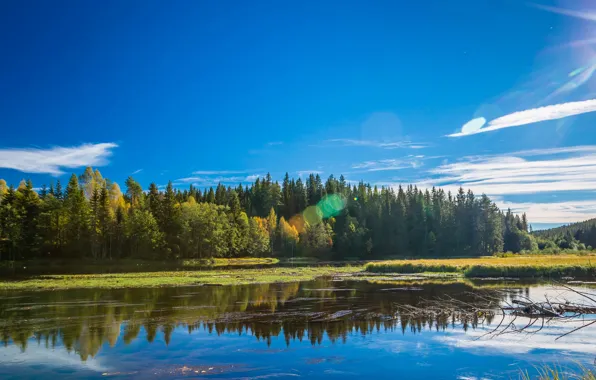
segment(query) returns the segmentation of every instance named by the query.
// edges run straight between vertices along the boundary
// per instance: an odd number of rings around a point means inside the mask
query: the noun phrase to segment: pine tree
[[[169,252],[169,254],[175,257],[179,255],[179,235],[178,235],[180,228],[179,211],[179,207],[176,199],[176,195],[174,191],[172,182],[169,181],[164,194],[163,201],[161,205],[160,219],[157,220],[165,236],[166,246]]]
[[[54,194],[57,199],[62,200],[64,196],[61,183],[60,180],[57,180],[55,189]]]
[[[79,187],[77,176],[73,174],[70,179],[66,190],[65,201],[65,207],[67,211],[67,221],[66,229],[67,233],[66,240],[67,249],[71,257],[81,256],[87,246],[89,222],[89,207],[86,201],[83,190]]]
[[[4,194],[0,209],[0,242],[2,242],[6,253],[5,257],[9,260],[15,260],[19,258],[20,250],[19,244],[21,240],[22,228],[22,216],[17,207],[17,195],[13,186],[10,186]],[[0,260],[3,256],[1,250],[0,252]]]
[[[286,255],[323,255],[336,258],[357,257],[365,259],[399,255],[420,257],[431,256],[491,255],[504,249],[516,252],[546,247],[582,250],[587,245],[596,245],[596,222],[561,228],[548,243],[542,237],[537,241],[528,231],[530,227],[525,215],[515,215],[509,210],[504,214],[484,195],[477,197],[470,191],[459,190],[455,197],[441,189],[419,189],[414,186],[391,188],[375,186],[361,182],[350,187],[342,175],[338,181],[332,174],[323,185],[319,175],[308,175],[306,187],[300,178],[295,181],[286,174],[280,186],[269,174],[250,185],[233,188],[222,185],[202,191],[192,186],[182,191],[175,189],[171,181],[163,192],[154,184],[144,193],[139,183],[128,177],[125,196],[117,184],[102,177],[100,172],[87,167],[81,177],[72,176],[64,193],[59,182],[37,195],[30,181],[21,181],[17,190],[0,180],[0,259],[14,259],[38,257],[59,257],[82,258],[87,256],[99,259],[128,257],[149,258],[239,257],[246,255],[260,256],[275,253]],[[325,214],[316,221],[304,217],[303,213],[309,205],[321,208]],[[343,206],[331,213],[326,212],[327,202],[336,197]]]

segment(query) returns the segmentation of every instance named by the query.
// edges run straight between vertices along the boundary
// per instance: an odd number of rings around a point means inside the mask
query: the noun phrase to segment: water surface
[[[591,363],[596,355],[596,329],[587,329],[559,340],[554,339],[569,326],[552,324],[535,335],[508,334],[492,338],[479,338],[492,327],[473,321],[413,319],[400,315],[399,306],[444,296],[465,299],[478,290],[464,283],[415,285],[410,286],[320,279],[311,282],[238,286],[207,286],[110,290],[102,289],[0,293],[0,327],[3,346],[0,350],[0,378],[174,378],[337,378],[481,379],[518,378],[520,370],[547,363],[572,366],[578,363]],[[509,284],[499,295],[504,298],[522,296],[541,298],[556,291],[550,287]]]

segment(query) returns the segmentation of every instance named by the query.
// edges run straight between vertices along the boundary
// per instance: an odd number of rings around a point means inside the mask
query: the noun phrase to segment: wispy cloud
[[[0,149],[0,168],[6,168],[28,173],[45,173],[55,175],[63,174],[65,168],[71,169],[86,166],[102,166],[108,163],[108,158],[112,153],[112,149],[117,147],[118,145],[114,143],[100,143],[98,144],[85,144],[73,147],[54,147],[47,149],[26,148],[8,149]]]
[[[448,135],[450,137],[458,137],[471,135],[493,131],[501,129],[525,125],[544,121],[560,119],[567,117],[596,111],[596,98],[591,100],[563,103],[521,111],[509,114],[490,121],[486,127],[481,126],[477,128],[467,128],[471,122],[479,119],[475,119],[465,124],[462,131]]]
[[[181,178],[177,179],[174,183],[176,185],[191,184],[198,187],[214,186],[220,183],[225,184],[229,184],[250,183],[254,182],[256,179],[262,176],[258,174],[252,174],[245,176],[196,176]]]
[[[373,147],[385,149],[395,149],[404,148],[419,149],[428,147],[428,145],[424,143],[416,143],[409,141],[379,141],[369,140],[351,139],[342,138],[338,139],[333,139],[327,140],[327,142],[335,144],[342,146],[350,146]]]
[[[314,175],[318,174],[320,175],[324,173],[323,171],[319,170],[299,170],[301,171],[296,171],[296,174],[300,177],[307,176],[311,174],[315,174]]]
[[[591,152],[596,153],[596,145],[586,145],[584,146],[580,146],[560,147],[540,149],[531,149],[527,150],[519,151],[513,154],[517,156],[527,157],[532,156],[541,156],[562,154],[577,153]],[[512,155],[509,153],[505,154],[499,155],[493,155],[493,157],[505,156]]]
[[[368,172],[385,171],[419,168],[424,165],[424,161],[444,157],[442,156],[432,156],[426,157],[423,155],[410,155],[396,159],[371,160],[358,163],[352,165],[352,169],[357,169],[360,171]]]
[[[591,21],[596,21],[596,12],[592,11],[575,10],[557,7],[531,3],[530,5],[543,10],[554,13],[569,16],[586,20]]]
[[[493,355],[497,352],[503,354],[517,356],[530,353],[535,350],[552,350],[558,352],[565,352],[582,361],[588,360],[591,362],[596,349],[591,343],[596,336],[592,329],[584,329],[581,333],[568,335],[563,340],[556,340],[555,338],[581,325],[582,321],[569,321],[565,323],[552,321],[543,328],[541,332],[532,334],[530,340],[528,334],[503,334],[486,339],[486,333],[492,330],[495,326],[481,325],[476,328],[465,331],[455,329],[447,331],[446,334],[434,336],[433,340],[462,350],[475,351],[479,354],[485,352]],[[544,292],[537,297],[543,297],[548,291],[549,301],[561,294],[561,290],[554,290],[546,288],[538,288]],[[529,319],[520,317],[519,323],[523,326],[530,323]],[[542,327],[538,324],[527,329],[533,332]],[[507,317],[505,324],[509,323],[513,317]],[[571,295],[571,292],[566,292],[564,296]],[[533,355],[527,355],[529,359]]]
[[[138,174],[139,173],[143,171],[143,169],[139,169],[135,170],[133,173],[132,171],[132,175]]]
[[[524,202],[513,202],[500,200],[496,200],[496,203],[502,210],[510,208],[515,213],[525,213],[531,216],[531,223],[561,223],[563,224],[576,222],[592,218],[596,216],[596,200],[572,200],[561,202],[544,203]]]
[[[351,167],[354,169],[361,169],[368,172],[381,171],[398,170],[412,168],[417,166],[415,159],[411,161],[399,159],[383,159],[385,160],[367,161],[355,164]]]
[[[248,170],[226,170],[212,171],[198,170],[200,171],[195,171],[191,174],[198,175],[204,175],[208,176],[215,175],[230,175],[241,174],[245,174],[249,172]]]
[[[262,177],[262,176],[257,174],[253,174],[245,177],[244,182],[253,182],[257,180],[255,179]]]
[[[281,145],[284,143],[281,141],[275,141],[271,142],[268,142],[267,145],[270,146],[276,146]]]
[[[26,354],[16,345],[11,345],[2,348],[2,358],[3,366],[12,367],[15,372],[20,372],[26,368],[31,368],[35,366],[46,366],[50,368],[59,368],[62,370],[67,369],[73,371],[91,371],[101,373],[112,371],[112,368],[105,366],[101,357],[99,358],[91,356],[83,362],[78,355],[74,355],[62,346],[50,349],[47,348],[42,345],[33,344],[29,344],[26,350]]]
[[[472,189],[475,193],[485,193],[489,195],[523,194],[562,191],[596,190],[596,146],[578,146],[573,147],[546,149],[542,150],[538,149],[516,152],[505,155],[495,155],[466,157],[456,163],[446,163],[426,172],[431,176],[419,184],[423,187],[438,186],[455,188],[462,186]]]

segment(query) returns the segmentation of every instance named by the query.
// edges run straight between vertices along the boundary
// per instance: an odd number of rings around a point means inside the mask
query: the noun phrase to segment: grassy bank
[[[467,277],[514,277],[519,278],[542,277],[553,277],[557,278],[569,276],[576,277],[596,277],[596,255],[553,255],[549,256],[541,255],[539,256],[490,257],[457,259],[435,259],[403,260],[383,261],[366,264],[366,271],[377,273],[422,273],[427,272],[460,273]]]
[[[305,281],[314,279],[318,277],[346,274],[362,271],[363,266],[347,266],[343,267],[314,267],[280,268],[239,269],[197,271],[173,271],[107,274],[63,275],[45,275],[35,276],[25,280],[15,281],[0,281],[0,290],[43,290],[81,288],[117,288],[140,287],[178,286],[201,285],[232,285],[283,282]]]
[[[55,259],[49,260],[39,259],[24,261],[0,261],[0,274],[11,275],[60,274],[84,274],[107,273],[118,273],[164,271],[187,270],[201,268],[242,267],[276,265],[280,260],[276,258],[259,258],[249,257],[247,258],[228,258],[172,260],[149,260],[127,259],[107,260]]]
[[[219,258],[199,260],[183,260],[181,263],[183,268],[201,267],[205,266],[218,267],[248,266],[254,266],[273,265],[279,263],[280,260],[276,258],[264,258],[249,257],[245,258]]]

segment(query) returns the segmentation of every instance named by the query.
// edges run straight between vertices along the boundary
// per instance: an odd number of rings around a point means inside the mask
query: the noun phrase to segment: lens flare
[[[322,222],[323,215],[320,209],[316,206],[309,206],[303,211],[302,215],[304,219],[304,221],[310,225],[315,225]]]
[[[478,117],[480,118],[476,118],[469,121],[462,127],[461,132],[462,133],[466,134],[467,133],[472,133],[477,131],[483,127],[486,123],[486,119],[483,117]]]
[[[585,70],[585,67],[581,67],[575,70],[574,70],[568,74],[569,77],[573,77],[579,74]]]
[[[326,196],[315,206],[309,206],[302,212],[301,219],[309,225],[315,225],[322,222],[324,220],[339,215],[346,206],[347,200],[344,195],[336,194],[331,194]],[[299,225],[299,222],[295,221],[293,216],[290,220],[290,224],[295,224]],[[296,226],[297,230],[300,232],[299,226]]]
[[[336,216],[344,209],[346,205],[346,201],[344,197],[338,194],[331,194],[324,197],[317,205],[318,209],[321,211],[323,218],[327,218]]]

